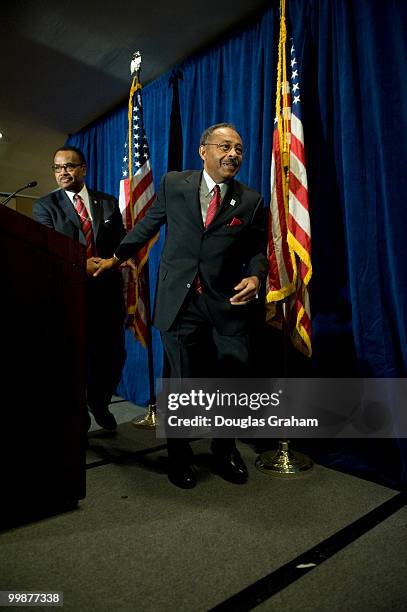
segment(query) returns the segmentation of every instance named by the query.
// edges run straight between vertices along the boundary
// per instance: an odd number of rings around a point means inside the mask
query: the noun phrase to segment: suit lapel
[[[75,226],[77,229],[81,230],[81,226],[79,218],[70,199],[63,189],[58,190],[60,191],[55,192],[59,205],[66,215]]]
[[[199,198],[199,190],[202,172],[197,172],[190,175],[185,179],[186,187],[183,192],[187,204],[190,208],[191,216],[194,221],[199,227],[202,231],[204,229],[201,210]]]
[[[102,218],[102,214],[103,208],[100,201],[92,191],[88,189],[89,201],[90,206],[91,214],[93,221],[92,226],[94,235],[94,239],[96,243],[96,241]]]
[[[229,185],[226,193],[221,205],[216,214],[212,222],[206,231],[210,231],[217,228],[225,223],[225,221],[236,216],[236,211],[241,201],[241,192],[239,184],[233,178]]]

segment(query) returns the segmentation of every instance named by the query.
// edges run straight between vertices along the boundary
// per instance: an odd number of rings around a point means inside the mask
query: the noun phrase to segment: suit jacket
[[[163,224],[167,223],[167,235],[160,262],[154,317],[154,324],[162,331],[168,330],[173,323],[188,293],[193,285],[195,277],[199,274],[208,307],[216,329],[225,336],[246,331],[251,306],[232,306],[228,299],[235,293],[234,286],[244,277],[256,275],[263,281],[267,271],[267,260],[265,254],[265,228],[263,200],[257,192],[235,180],[231,181],[221,206],[209,227],[204,229],[199,199],[199,189],[202,171],[169,172],[163,177],[157,198],[143,219],[129,232],[116,251],[116,256],[121,260],[128,259],[154,235]]]
[[[115,249],[125,234],[123,223],[117,200],[113,196],[100,192],[88,190],[93,221],[93,229],[97,253],[99,257],[107,258],[112,256]],[[36,201],[33,208],[34,218],[41,223],[55,230],[80,242],[86,247],[86,240],[82,230],[79,218],[69,198],[63,189],[58,189]]]
[[[103,258],[108,258],[112,257],[116,248],[124,236],[125,231],[117,200],[113,196],[88,189],[89,198],[93,221],[93,230],[97,255]],[[82,230],[79,218],[69,198],[63,189],[58,189],[41,198],[35,202],[33,209],[33,217],[41,223],[81,243],[86,247],[86,240]],[[96,308],[109,317],[109,312],[123,318],[122,278],[120,272],[115,272],[111,274],[104,274],[99,277],[87,279],[88,303],[88,308],[90,312]]]

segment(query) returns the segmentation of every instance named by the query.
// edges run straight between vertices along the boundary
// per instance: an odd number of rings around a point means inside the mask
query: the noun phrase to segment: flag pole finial
[[[141,60],[141,54],[139,50],[137,50],[137,51],[133,53],[132,59],[130,65],[130,69],[131,77],[138,76],[139,76],[140,71],[142,58]]]

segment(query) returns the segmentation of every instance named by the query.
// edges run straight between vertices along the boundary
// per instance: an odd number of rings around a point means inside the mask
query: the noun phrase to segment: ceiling
[[[190,55],[227,35],[232,28],[247,21],[266,4],[264,0],[235,0],[231,2],[220,2],[216,0],[182,0],[176,3],[159,0],[146,0],[129,2],[124,0],[85,1],[8,0],[2,3],[0,70],[2,84],[0,100],[0,132],[4,135],[0,140],[0,192],[10,192],[33,180],[38,180],[38,186],[24,193],[39,196],[55,188],[54,180],[50,172],[51,156],[54,150],[64,142],[68,134],[75,132],[127,99],[130,81],[129,68],[132,53],[139,49],[142,54],[142,81],[144,85]]]

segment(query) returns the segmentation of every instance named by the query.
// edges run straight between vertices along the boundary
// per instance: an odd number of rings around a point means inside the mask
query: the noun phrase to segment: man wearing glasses
[[[115,418],[108,408],[112,396],[119,382],[125,358],[123,325],[125,312],[121,274],[115,270],[98,278],[93,277],[102,258],[111,257],[125,234],[123,223],[117,200],[113,196],[88,189],[85,184],[86,162],[82,152],[78,148],[66,146],[59,149],[55,153],[52,168],[59,188],[34,203],[33,212],[34,218],[41,223],[84,244],[87,255],[86,314],[86,358],[87,363],[86,382],[87,404],[97,423],[105,429],[114,430],[117,426]],[[88,429],[91,423],[88,415]]]
[[[264,206],[260,194],[235,180],[243,159],[242,139],[232,124],[222,123],[207,128],[201,136],[199,154],[203,162],[203,171],[170,172],[163,177],[157,199],[144,217],[126,236],[111,259],[99,263],[96,278],[104,271],[122,265],[132,265],[128,260],[157,232],[161,225],[167,224],[167,236],[161,257],[153,324],[160,330],[169,365],[170,378],[239,378],[247,376],[249,359],[249,327],[260,285],[266,274]],[[234,439],[221,438],[213,440],[212,446],[216,470],[225,480],[242,485],[247,479],[247,469],[236,447]],[[192,466],[192,452],[186,440],[168,438],[169,480],[181,488],[193,488],[197,482]]]

